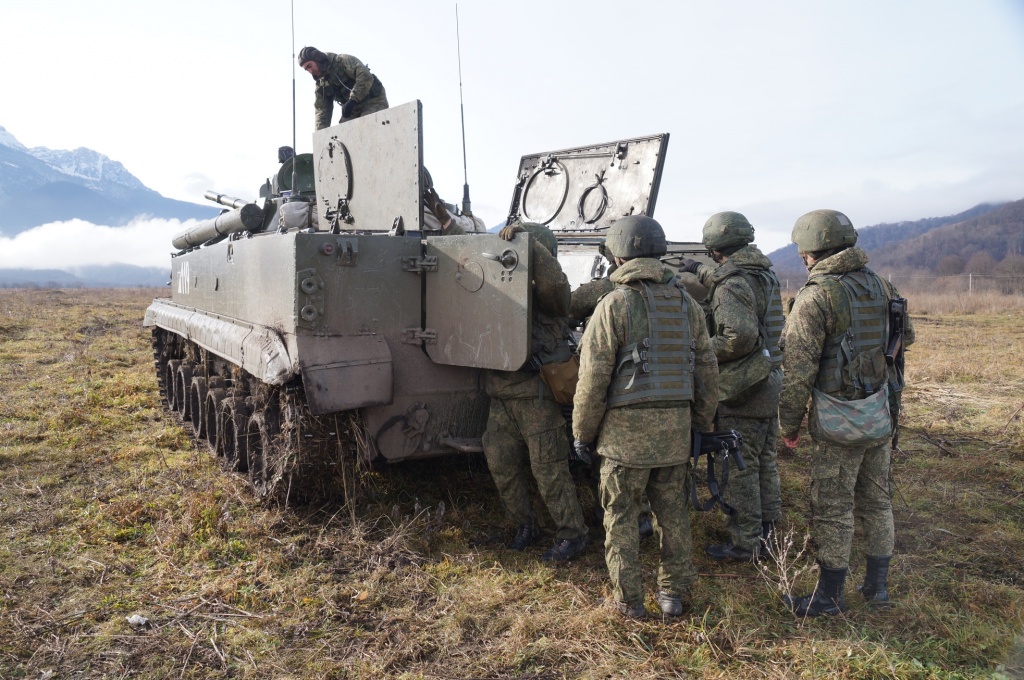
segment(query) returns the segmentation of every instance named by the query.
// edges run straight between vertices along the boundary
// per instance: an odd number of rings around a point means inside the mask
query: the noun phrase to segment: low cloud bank
[[[58,269],[72,271],[85,266],[119,264],[127,264],[143,267],[168,267],[170,262],[171,240],[174,235],[195,224],[196,220],[186,220],[138,218],[125,226],[115,227],[96,225],[80,220],[50,223],[22,232],[11,238],[0,236],[0,268],[43,269]]]

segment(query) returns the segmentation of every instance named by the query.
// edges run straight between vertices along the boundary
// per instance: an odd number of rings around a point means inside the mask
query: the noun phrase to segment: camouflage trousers
[[[891,504],[890,443],[886,441],[881,445],[865,448],[843,447],[815,442],[811,470],[812,536],[817,544],[818,560],[826,566],[834,569],[848,568],[854,530],[855,517],[860,520],[866,544],[866,554],[874,556],[892,556],[894,545],[894,524]]]
[[[338,122],[342,122],[387,109],[389,106],[385,93],[382,88],[381,94],[374,97],[368,97],[357,103],[353,108],[352,115],[348,118],[343,118]]]
[[[674,595],[685,596],[698,576],[692,562],[692,540],[687,500],[688,478],[688,464],[657,468],[629,468],[607,459],[602,459],[600,473],[600,495],[604,511],[605,557],[615,599],[633,606],[643,603],[645,593],[642,581],[637,522],[641,507],[641,498],[646,492],[655,520],[655,535],[659,538],[661,556],[657,580],[659,589]]]
[[[728,525],[733,545],[753,552],[759,548],[762,534],[762,522],[775,522],[781,518],[781,502],[777,455],[778,418],[763,419],[728,416],[719,416],[716,427],[720,430],[734,429],[742,435],[741,454],[747,466],[743,472],[730,466],[730,475],[725,495],[726,501],[736,509],[736,513],[729,518]]]
[[[559,405],[550,399],[501,399],[492,397],[486,430],[483,436],[483,447],[490,471],[503,503],[519,525],[535,521],[528,488],[527,462],[536,482],[538,491],[556,526],[556,539],[577,539],[588,533],[568,465],[569,444],[566,436],[565,421]]]

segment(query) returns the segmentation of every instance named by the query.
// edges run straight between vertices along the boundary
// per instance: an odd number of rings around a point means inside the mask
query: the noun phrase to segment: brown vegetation
[[[1020,300],[922,296],[910,298],[920,339],[908,355],[909,379],[901,450],[895,454],[897,549],[891,579],[896,608],[872,612],[849,587],[850,614],[839,620],[796,622],[777,599],[781,588],[808,589],[816,576],[794,546],[781,572],[712,564],[701,556],[704,545],[724,537],[721,515],[695,515],[696,562],[703,576],[693,594],[693,613],[676,622],[622,620],[601,602],[608,589],[599,546],[565,568],[540,564],[537,555],[506,552],[507,525],[481,460],[461,457],[359,473],[361,491],[346,504],[286,508],[261,506],[239,476],[226,476],[159,405],[147,333],[139,324],[151,291],[0,291],[0,677],[125,677],[378,678],[744,677],[967,678],[1024,667],[1024,440],[1024,333]],[[808,448],[781,458],[786,516],[783,527],[798,547],[807,533],[806,467]],[[643,548],[651,584],[656,545]],[[864,559],[855,542],[854,564]]]

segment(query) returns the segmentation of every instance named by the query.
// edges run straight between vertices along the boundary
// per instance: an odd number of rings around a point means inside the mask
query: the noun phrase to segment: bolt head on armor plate
[[[664,231],[660,224],[652,218],[640,215],[632,215],[615,221],[606,233],[605,246],[606,250],[616,257],[626,258],[645,257],[659,257],[667,253],[667,243]]]
[[[810,212],[798,218],[792,231],[791,241],[798,246],[798,250],[802,252],[815,252],[856,245],[857,239],[857,232],[848,217],[843,213],[833,210],[822,209]]]
[[[704,225],[702,242],[708,250],[720,251],[724,248],[749,244],[754,240],[754,229],[745,216],[737,212],[725,211],[711,216]]]

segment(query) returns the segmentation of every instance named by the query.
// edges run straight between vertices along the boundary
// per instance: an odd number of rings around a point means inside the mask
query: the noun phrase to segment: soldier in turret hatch
[[[335,101],[341,105],[341,122],[389,108],[384,87],[378,78],[370,72],[369,68],[356,57],[346,54],[324,53],[314,47],[308,46],[301,49],[297,62],[316,80],[315,119],[315,129],[319,130],[330,126]]]

